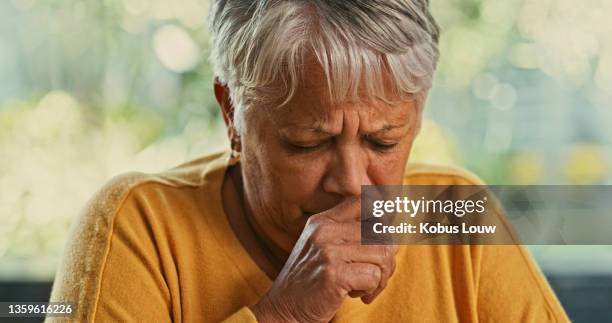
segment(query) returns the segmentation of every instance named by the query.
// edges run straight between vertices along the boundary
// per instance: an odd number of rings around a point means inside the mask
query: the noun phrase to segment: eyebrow
[[[306,131],[314,132],[320,134],[324,134],[328,135],[333,136],[334,134],[327,131],[323,128],[323,121],[321,120],[315,120],[314,123],[310,124],[302,124],[295,122],[290,122],[285,126],[280,128],[279,132],[283,132],[290,129],[295,128]]]
[[[384,132],[389,131],[394,129],[408,127],[410,123],[408,122],[404,124],[385,124],[381,129],[368,133],[371,134],[375,134]]]

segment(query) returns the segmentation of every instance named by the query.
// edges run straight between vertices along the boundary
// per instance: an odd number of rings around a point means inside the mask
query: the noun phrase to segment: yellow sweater
[[[248,255],[231,228],[222,207],[221,186],[230,155],[226,153],[208,156],[158,175],[128,174],[114,179],[93,198],[75,225],[53,288],[51,300],[76,303],[76,315],[70,318],[47,318],[48,321],[106,322],[111,321],[152,322],[255,322],[255,317],[247,307],[256,303],[273,283]],[[403,246],[398,253],[396,270],[384,292],[371,305],[365,305],[358,299],[347,298],[335,317],[333,322],[567,322],[567,317],[545,279],[525,249],[520,246],[433,246]],[[416,184],[479,184],[477,179],[464,171],[420,165],[409,165],[405,183]]]

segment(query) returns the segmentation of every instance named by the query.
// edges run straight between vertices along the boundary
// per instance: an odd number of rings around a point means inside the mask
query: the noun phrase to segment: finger
[[[381,282],[382,287],[380,285],[377,289],[370,293],[360,293],[359,296],[364,304],[371,304],[380,294],[386,288],[386,284],[383,285]]]
[[[366,292],[362,291],[352,291],[350,292],[349,292],[348,296],[352,298],[361,298],[367,295],[371,295]]]
[[[319,215],[327,218],[335,222],[354,221],[360,221],[361,211],[361,199],[357,196],[352,196],[346,198],[339,204],[330,209],[323,212],[319,213]]]
[[[361,299],[364,304],[370,304],[377,298],[381,291],[379,292],[373,293],[360,296]]]
[[[349,263],[341,265],[340,277],[338,277],[341,286],[350,293],[355,291],[359,292],[372,293],[378,286],[382,275],[379,267],[375,265],[367,263]]]
[[[327,244],[350,244],[352,245],[359,244],[361,240],[361,228],[359,222],[334,222],[330,220],[325,220],[320,223],[315,223],[313,227],[308,229],[313,231],[310,233],[312,241],[321,246]]]
[[[397,263],[396,262],[395,256],[398,250],[397,246],[391,246],[391,252],[394,254],[392,263],[390,264],[390,268],[388,272],[388,276],[384,279],[381,279],[381,282],[378,288],[373,292],[367,295],[363,295],[361,298],[365,304],[369,304],[373,302],[383,290],[387,287],[388,283],[395,271]]]
[[[371,304],[383,291],[386,287],[388,283],[388,280],[383,283],[381,281],[381,284],[376,290],[371,293],[365,294],[366,295],[361,295],[360,297],[365,304]]]
[[[336,256],[332,255],[332,257],[337,257],[348,263],[369,263],[378,266],[381,271],[381,277],[379,285],[375,292],[379,292],[386,287],[388,280],[394,272],[396,264],[395,259],[395,255],[392,246],[372,246],[350,245],[340,245],[332,247],[327,247],[337,254]]]
[[[346,245],[339,245],[332,248],[337,254],[335,257],[340,257],[343,261],[371,263],[377,265],[381,270],[381,278],[378,287],[371,293],[354,293],[348,296],[361,297],[363,302],[367,304],[371,303],[386,287],[390,278],[394,273],[396,266],[395,256],[397,248],[393,246],[378,246]]]
[[[395,263],[395,254],[392,246],[378,246],[358,245],[342,244],[327,247],[335,253],[334,257],[337,257],[347,263],[355,262],[358,263],[370,263],[379,266],[383,272],[383,278],[390,275]]]
[[[316,224],[317,228],[313,231],[319,231],[315,233],[319,235],[320,242],[324,243],[343,244],[361,244],[361,222],[335,222],[323,219],[320,223]],[[400,246],[393,244],[382,244],[380,245],[366,245],[370,247],[380,246],[378,247],[386,246],[390,248],[395,255],[399,250]]]

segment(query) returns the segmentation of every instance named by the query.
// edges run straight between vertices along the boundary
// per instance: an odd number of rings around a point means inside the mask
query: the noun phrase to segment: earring
[[[240,155],[241,145],[239,136],[237,135],[235,129],[234,132],[234,137],[233,135],[230,141],[231,147],[230,161],[232,164],[240,160]]]
[[[239,160],[240,156],[240,152],[233,149],[233,148],[231,149],[230,158],[231,160],[235,160],[235,161]]]

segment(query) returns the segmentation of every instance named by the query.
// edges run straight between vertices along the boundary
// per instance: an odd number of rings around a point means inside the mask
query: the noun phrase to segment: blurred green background
[[[96,1],[50,0],[6,0],[0,2],[0,280],[52,280],[72,221],[92,193],[112,176],[130,170],[156,172],[205,153],[228,147],[222,122],[212,92],[212,72],[208,63],[207,0],[100,0]],[[432,9],[443,30],[441,41],[441,60],[427,108],[427,121],[413,153],[413,160],[465,166],[492,184],[612,184],[612,2],[604,0],[432,0]],[[546,273],[612,274],[612,246],[571,247],[535,246],[531,249]]]

